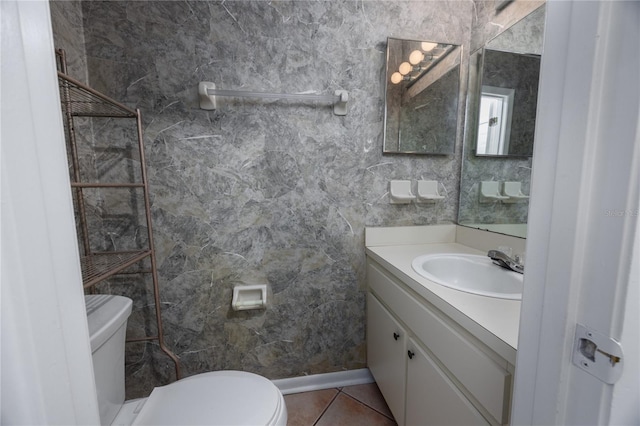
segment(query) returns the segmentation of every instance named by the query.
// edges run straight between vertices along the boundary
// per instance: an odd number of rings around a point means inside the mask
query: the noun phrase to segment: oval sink
[[[470,293],[497,298],[517,300],[522,300],[523,278],[522,274],[511,271],[494,264],[489,257],[480,255],[456,254],[432,254],[415,257],[412,264],[413,269],[422,276],[438,284],[454,289]]]

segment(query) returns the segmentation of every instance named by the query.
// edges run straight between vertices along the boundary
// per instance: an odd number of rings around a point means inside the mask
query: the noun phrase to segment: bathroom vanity
[[[491,248],[508,245],[516,252],[524,252],[525,240],[454,225],[389,228],[366,228],[367,278],[367,348],[368,366],[399,425],[462,424],[508,424],[519,325],[520,301],[488,297],[451,289],[424,278],[413,270],[411,264],[415,257],[426,254],[439,253],[484,254]]]

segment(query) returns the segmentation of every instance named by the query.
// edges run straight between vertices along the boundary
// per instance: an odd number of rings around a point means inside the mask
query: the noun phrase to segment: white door
[[[548,0],[534,153],[527,258],[515,381],[512,424],[606,424],[610,422],[639,424],[638,363],[638,253],[633,247],[638,238],[640,135],[640,2],[569,2]],[[582,324],[623,343],[623,377],[615,384],[607,384],[572,363],[576,325]]]

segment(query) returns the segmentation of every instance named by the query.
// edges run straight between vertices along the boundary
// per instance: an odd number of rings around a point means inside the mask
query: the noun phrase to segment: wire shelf
[[[153,237],[142,128],[142,119],[139,111],[130,108],[112,99],[66,74],[66,57],[63,50],[58,49],[59,67],[58,77],[62,111],[65,122],[66,137],[72,166],[72,186],[77,195],[77,208],[76,212],[79,230],[79,237],[82,241],[83,253],[90,253],[80,259],[84,289],[92,287],[104,280],[118,274],[150,274],[153,283],[154,311],[158,334],[137,339],[141,341],[157,340],[160,348],[174,363],[177,381],[181,378],[180,360],[166,345],[164,341],[159,292],[158,277]],[[117,183],[81,182],[80,166],[77,144],[75,117],[134,118],[137,136],[129,135],[123,140],[137,139],[139,168],[138,179],[131,176],[129,181]],[[104,252],[93,252],[87,222],[87,210],[85,206],[84,188],[142,188],[147,234],[147,248],[139,250]],[[134,268],[130,268],[143,260],[148,260]]]
[[[60,95],[63,105],[66,104],[66,111],[73,116],[98,117],[112,117],[135,118],[137,115],[136,111],[94,90],[80,82],[58,71]]]
[[[84,289],[90,287],[105,279],[110,276],[114,275],[121,271],[145,258],[151,254],[150,249],[145,251],[125,252],[116,252],[92,255],[81,258],[81,265]]]

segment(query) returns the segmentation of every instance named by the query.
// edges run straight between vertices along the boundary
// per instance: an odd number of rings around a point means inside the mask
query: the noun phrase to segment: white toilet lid
[[[132,424],[134,425],[272,425],[282,413],[282,396],[278,388],[269,380],[256,374],[237,371],[219,371],[195,375],[168,385],[154,389]]]

